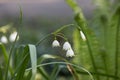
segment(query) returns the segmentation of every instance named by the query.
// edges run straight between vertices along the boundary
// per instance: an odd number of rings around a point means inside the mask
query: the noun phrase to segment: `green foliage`
[[[81,37],[80,39],[80,35],[79,31],[76,31],[76,29],[73,36],[74,40],[73,38],[74,43],[74,47],[77,53],[77,57],[75,57],[75,63],[80,64],[80,63],[84,65],[91,71],[96,73],[97,74],[96,79],[99,80],[103,79],[108,80],[108,79],[113,80],[113,79],[117,80],[117,79],[119,76],[119,70],[120,70],[118,66],[119,66],[119,57],[120,51],[119,53],[120,47],[119,48],[120,38],[120,23],[120,8],[119,6],[115,7],[115,12],[113,13],[112,7],[110,10],[110,6],[111,6],[109,1],[101,0],[94,0],[97,5],[96,12],[95,11],[95,16],[93,16],[93,20],[89,22],[85,19],[82,12],[80,8],[74,0],[66,0],[69,5],[73,10],[75,14],[75,21],[80,28],[80,29],[84,34],[86,38],[86,41],[82,41]],[[117,77],[112,79],[111,78],[107,76],[108,75],[112,75]],[[106,75],[106,76],[106,79],[103,75],[103,77],[97,73],[102,73]],[[88,46],[88,48],[82,48],[82,46]],[[92,67],[95,69],[93,71],[91,68]],[[89,58],[88,59],[88,54],[91,57]],[[104,3],[106,4],[101,4]],[[88,22],[89,24],[87,25]],[[85,43],[87,44],[82,44]],[[93,66],[91,66],[92,64]],[[84,54],[86,55],[83,55]],[[86,61],[88,62],[85,62]],[[88,65],[85,65],[86,64]]]
[[[89,74],[90,78],[93,80],[94,80],[91,74],[91,73],[82,67],[80,66],[78,66],[69,62],[68,60],[58,56],[48,55],[44,54],[44,55],[39,57],[38,59],[37,56],[37,48],[41,43],[42,42],[46,39],[51,36],[60,35],[59,33],[65,28],[70,27],[71,27],[71,23],[70,25],[62,26],[61,28],[50,34],[49,34],[37,42],[36,45],[31,44],[23,45],[19,45],[17,44],[17,40],[18,34],[16,37],[15,42],[13,42],[13,43],[9,51],[8,50],[9,54],[7,52],[3,43],[0,44],[0,49],[1,49],[5,59],[5,63],[4,68],[0,68],[0,76],[1,80],[37,80],[36,75],[39,74],[42,76],[42,79],[49,80],[56,80],[58,76],[60,71],[64,68],[67,68],[68,70],[71,74],[75,80],[77,80],[79,79],[78,74],[76,71],[76,69],[80,70],[80,69],[84,71],[88,74]],[[45,65],[54,65],[54,69],[52,71],[50,76],[46,71],[43,66],[47,66]],[[48,59],[52,59],[60,61],[61,62],[55,62],[43,63],[43,62]],[[61,37],[66,40],[67,39],[63,37],[65,36]],[[2,71],[5,70],[5,72]]]
[[[57,80],[57,78],[61,77],[60,72],[65,69],[69,72],[69,78],[65,78],[67,79],[82,80],[112,80],[119,80],[120,78],[120,67],[119,69],[120,63],[119,65],[120,57],[120,6],[115,7],[114,6],[115,10],[113,13],[113,8],[109,8],[111,7],[110,1],[98,0],[94,0],[95,4],[97,4],[97,6],[93,17],[91,21],[88,21],[85,17],[81,9],[75,1],[76,0],[66,0],[67,4],[71,7],[74,13],[74,18],[75,24],[70,24],[62,26],[57,30],[45,36],[41,39],[35,44],[19,44],[19,42],[17,42],[17,39],[21,29],[18,29],[18,33],[15,40],[10,47],[10,50],[8,50],[7,46],[2,43],[0,43],[0,50],[1,54],[4,59],[2,62],[3,64],[0,63],[0,80]],[[38,56],[38,52],[40,44],[44,41],[50,37],[60,38],[64,41],[68,41],[67,37],[62,33],[61,33],[63,30],[74,26],[75,28],[73,34],[73,45],[75,53],[75,57],[73,58],[69,57],[69,58],[64,56],[64,51],[59,51],[62,55],[63,56],[59,56],[50,54],[45,54]],[[0,32],[4,33],[8,32],[9,28],[12,28],[8,25],[1,28],[0,27]],[[21,6],[20,7],[20,14],[19,18],[20,22],[20,26],[22,26],[22,15],[23,17]],[[49,70],[46,69],[46,67],[49,67]],[[73,59],[73,63],[72,61],[71,59]]]

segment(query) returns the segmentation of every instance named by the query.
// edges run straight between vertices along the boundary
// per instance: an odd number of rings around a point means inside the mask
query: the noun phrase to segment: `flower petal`
[[[72,48],[71,47],[71,46],[69,42],[65,42],[63,45],[63,50],[67,50],[66,51]]]
[[[54,40],[52,44],[52,47],[59,47],[60,45],[60,43],[56,40]]]
[[[74,53],[75,52],[71,49],[69,49],[68,51],[67,49],[66,56],[67,57],[71,57],[75,56]]]

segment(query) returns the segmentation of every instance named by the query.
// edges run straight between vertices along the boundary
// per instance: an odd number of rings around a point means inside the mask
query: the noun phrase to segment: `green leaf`
[[[95,4],[98,10],[99,8],[100,13],[103,12],[108,12],[109,8],[110,10],[111,1],[110,0],[106,1],[108,0],[93,0],[94,2],[94,6]]]
[[[78,66],[74,64],[67,62],[50,62],[48,63],[44,63],[36,66],[39,67],[40,67],[52,64],[63,64],[70,65],[74,67],[84,71],[87,72],[90,77],[91,80],[95,80],[94,79],[90,72],[84,68],[80,66]],[[29,68],[29,70],[30,70],[30,69]],[[75,75],[76,75],[76,74],[75,73]]]
[[[50,76],[50,80],[56,80],[58,74],[60,70],[59,65],[57,64],[55,64],[51,74]]]
[[[16,68],[24,57],[26,55],[22,53],[24,53],[24,49],[25,47],[24,46],[20,46],[19,48],[18,46],[13,54],[13,58],[14,66],[15,70]]]
[[[3,80],[3,73],[0,65],[0,80]]]
[[[32,75],[32,72],[30,70],[27,74],[27,75],[24,80],[30,80]]]
[[[29,49],[30,57],[32,70],[32,76],[31,80],[35,80],[35,78],[37,70],[37,54],[35,45],[28,44],[30,45],[28,45]]]
[[[37,68],[39,73],[47,80],[50,80],[48,75],[46,71],[45,71],[43,67],[38,67],[40,68]]]
[[[79,30],[75,30],[73,34],[73,38],[74,50],[77,56],[75,57],[74,58],[74,62],[80,65],[84,65],[86,69],[90,69],[91,66],[92,68],[90,58],[88,54],[89,54],[87,46],[86,41],[85,41],[81,38],[80,31]]]
[[[2,50],[4,57],[6,64],[8,63],[8,53],[6,51],[5,46],[1,43],[0,42],[0,47]]]
[[[74,14],[75,18],[75,21],[85,36],[86,38],[86,42],[88,47],[89,53],[93,67],[94,71],[97,72],[98,72],[96,62],[95,64],[95,60],[93,54],[94,50],[93,52],[92,42],[92,38],[91,40],[92,33],[91,35],[92,32],[88,26],[87,27],[87,23],[85,19],[85,18],[81,9],[75,1],[76,0],[66,0],[66,1],[70,7],[71,7],[74,12],[75,16]],[[100,76],[96,76],[97,79],[100,80],[99,77]]]
[[[115,74],[117,77],[119,73],[120,74],[119,72],[120,68],[119,67],[120,63],[119,65],[120,58],[119,60],[120,56],[120,5],[119,5],[116,10],[113,16],[112,17],[111,22],[111,26],[109,26],[115,28],[113,29],[115,33],[114,35],[115,37],[115,44],[114,42],[115,46],[115,48],[114,46],[115,50]],[[117,80],[116,78],[115,80]]]
[[[0,45],[0,50],[1,48],[4,56],[5,63],[8,64],[8,55],[7,51],[5,47],[1,42]],[[10,71],[11,75],[13,72],[12,67],[9,66],[8,71]],[[7,66],[7,65],[6,64],[6,66]]]
[[[55,59],[56,57],[52,55],[45,54],[43,55],[40,57],[39,57],[37,61],[38,65],[40,64],[45,60],[51,58],[51,59]],[[44,69],[43,67],[39,67],[38,70],[41,75],[45,77],[44,78],[47,80],[50,80],[50,76],[48,74]],[[55,79],[55,76],[54,77]],[[51,80],[52,80],[52,79],[51,78]]]
[[[39,67],[38,70],[40,73],[41,74],[43,75],[45,79],[50,80],[55,80],[58,74],[61,69],[61,67],[60,66],[56,64],[55,66],[54,64],[54,68],[50,76],[48,75],[42,67]],[[41,56],[38,61],[39,65],[45,60],[50,58],[53,59],[64,60],[62,61],[68,62],[66,60],[60,57],[46,54],[42,56]],[[76,77],[77,73],[76,72],[72,67],[72,70],[74,70],[74,74],[72,74],[74,78],[75,76],[78,80],[78,77]],[[28,70],[32,69],[31,67],[30,69],[26,69]],[[44,63],[43,62],[43,64],[44,64]]]
[[[20,5],[19,6],[20,11],[19,20],[21,25],[22,23],[22,22],[23,18],[22,20],[23,16],[22,9]]]
[[[24,77],[25,71],[26,68],[29,62],[29,58],[31,60],[32,71],[32,75],[31,80],[35,80],[35,76],[37,71],[36,67],[37,69],[37,62],[36,49],[35,45],[29,44],[24,48],[23,56],[24,55],[23,59],[21,61],[16,68],[14,75],[12,79],[16,78],[14,79],[19,80],[20,80]],[[17,73],[17,77],[16,75]],[[29,56],[30,56],[31,57],[29,57]],[[16,77],[15,78],[15,76],[16,76]]]
[[[24,53],[25,55],[19,64],[16,68],[16,69],[12,78],[11,79],[11,80],[15,79],[16,80],[22,80],[24,76],[25,70],[28,64],[30,58],[29,57],[29,53],[28,55],[29,49],[27,45],[24,49],[23,55]]]

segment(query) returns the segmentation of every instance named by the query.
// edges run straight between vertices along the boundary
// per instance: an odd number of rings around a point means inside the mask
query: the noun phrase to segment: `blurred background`
[[[9,44],[7,43],[11,42],[10,40],[10,35],[16,31],[17,29],[21,29],[19,33],[19,43],[22,44],[26,44],[31,43],[35,44],[40,39],[46,35],[49,34],[59,28],[64,25],[70,24],[74,22],[74,18],[73,13],[69,6],[68,6],[64,0],[10,0],[12,1],[6,0],[1,0],[0,3],[0,28],[5,27],[6,27],[6,29],[2,31],[1,29],[1,32],[0,37],[2,42]],[[92,12],[94,8],[92,0],[77,0],[77,1],[83,10],[84,13],[86,18],[88,19],[92,16]],[[67,36],[72,43],[72,37],[70,33],[69,35],[69,30],[70,30],[71,34],[73,32],[73,28],[72,27],[70,28],[72,29],[64,30],[65,34],[67,34]],[[47,44],[49,44],[51,45],[52,40],[55,38],[51,38],[49,42],[47,41],[44,43],[42,43],[47,45],[45,45],[42,46],[42,51],[46,51],[45,48],[46,50],[45,46],[49,46]],[[20,18],[20,8],[21,6],[22,14],[22,24],[18,23],[20,22],[19,16]],[[51,47],[48,47],[47,48],[49,49],[51,49]],[[40,49],[41,51],[41,48]]]
[[[3,1],[1,0],[0,3],[0,24],[1,26],[7,24],[11,22],[12,23],[17,24],[16,19],[18,22],[17,18],[18,19],[20,11],[19,10],[19,5],[21,6],[23,15],[23,22],[24,26],[28,27],[29,25],[29,28],[33,28],[38,30],[38,27],[41,31],[42,28],[48,30],[50,32],[54,30],[55,27],[56,28],[62,25],[71,23],[73,20],[72,10],[68,7],[68,4],[67,6],[64,0],[33,0],[35,1],[31,0],[10,0],[12,1],[3,0]],[[78,0],[78,2],[81,6],[86,16],[86,17],[90,17],[91,15],[92,10],[91,12],[92,9],[93,11],[92,1],[90,0]],[[53,27],[51,28],[47,29],[49,28],[47,27]],[[51,30],[52,28],[53,30]]]

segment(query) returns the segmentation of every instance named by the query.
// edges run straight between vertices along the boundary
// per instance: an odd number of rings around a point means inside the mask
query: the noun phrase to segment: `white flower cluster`
[[[67,51],[66,52],[66,57],[71,57],[75,56],[74,53],[73,49],[71,47],[70,43],[66,41],[63,45],[63,50]],[[54,40],[52,44],[52,47],[60,47],[60,45],[59,41],[55,40]]]
[[[3,43],[7,44],[9,41],[12,42],[14,42],[17,35],[17,34],[16,30],[15,32],[11,33],[9,37],[9,39],[4,35],[0,38],[0,42]],[[17,39],[18,41],[19,37],[19,35]]]
[[[66,53],[66,57],[71,57],[75,56],[74,53],[74,51],[73,51],[69,42],[65,42],[63,45],[63,50],[68,51]]]

